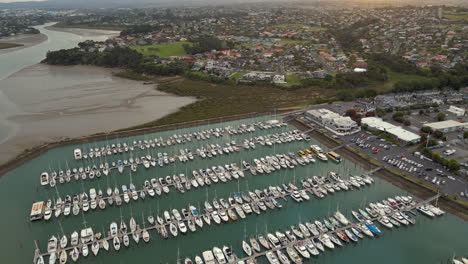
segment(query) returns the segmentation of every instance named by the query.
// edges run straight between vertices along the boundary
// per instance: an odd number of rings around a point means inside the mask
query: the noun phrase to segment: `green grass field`
[[[317,32],[327,30],[327,28],[319,27],[316,27],[312,28],[308,28],[304,30],[307,32]]]
[[[107,26],[88,24],[69,24],[61,23],[57,23],[53,25],[53,27],[62,28],[78,28],[89,29],[106,30],[110,30],[121,31],[126,27],[120,26]]]
[[[400,81],[404,81],[423,80],[427,80],[428,78],[423,76],[412,74],[408,74],[396,72],[388,70],[388,81],[380,87],[377,87],[380,92],[384,92],[389,91],[392,89],[394,84]]]
[[[187,41],[183,41],[185,42],[176,42],[170,43],[145,46],[134,47],[132,48],[146,56],[150,56],[155,55],[160,57],[181,56],[185,55],[186,53],[183,47],[184,44],[192,45],[192,43]]]
[[[452,21],[468,21],[468,13],[457,13],[455,14],[451,13],[447,13],[443,15],[443,17],[448,19]]]
[[[307,42],[308,41],[302,40],[298,40],[286,38],[284,38],[279,41],[283,44],[303,44]]]
[[[287,28],[301,28],[305,25],[301,24],[282,24],[278,25],[275,25],[274,28],[286,29]]]
[[[0,43],[0,49],[5,49],[17,47],[23,46],[22,44],[10,43]]]

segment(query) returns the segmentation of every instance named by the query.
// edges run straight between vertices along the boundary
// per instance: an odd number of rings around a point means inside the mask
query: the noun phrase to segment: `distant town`
[[[60,26],[111,29],[123,29],[120,36],[101,42],[90,42],[80,46],[80,51],[93,53],[109,51],[117,47],[128,47],[138,51],[155,64],[161,66],[181,62],[185,63],[184,71],[199,79],[231,80],[235,82],[260,84],[271,83],[281,87],[303,87],[310,83],[309,79],[322,79],[342,73],[366,73],[372,65],[372,54],[383,54],[400,57],[422,69],[449,69],[467,60],[468,12],[461,8],[437,6],[425,7],[403,7],[367,9],[352,8],[334,9],[323,7],[308,9],[262,5],[248,5],[239,7],[178,8],[168,9],[119,9],[102,11],[80,10],[47,12],[18,10],[14,12],[0,12],[0,36],[28,33],[33,30],[30,26],[49,21],[60,21]]]

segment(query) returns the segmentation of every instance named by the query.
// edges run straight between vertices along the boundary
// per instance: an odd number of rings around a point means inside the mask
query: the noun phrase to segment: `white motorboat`
[[[52,236],[48,241],[47,248],[47,252],[49,253],[56,252],[57,250],[57,243],[58,241],[56,237],[54,236]]]
[[[214,247],[213,249],[213,253],[218,263],[219,264],[226,264],[227,262],[225,257],[221,249],[217,247]]]
[[[142,237],[144,241],[144,242],[148,243],[150,239],[150,236],[148,231],[146,230],[148,229],[143,229],[142,233]]]
[[[69,255],[70,253],[70,256],[75,263],[78,260],[80,253],[77,247],[75,247],[70,251]]]
[[[82,248],[81,253],[84,257],[88,256],[89,252],[89,250],[87,244],[82,244]]]
[[[118,236],[117,236],[113,238],[113,246],[116,251],[119,251],[120,247],[120,240]]]

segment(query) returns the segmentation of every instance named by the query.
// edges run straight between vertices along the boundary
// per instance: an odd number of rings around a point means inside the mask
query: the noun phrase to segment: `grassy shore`
[[[5,49],[19,47],[24,46],[23,44],[9,43],[0,43],[0,49]]]
[[[137,127],[145,127],[178,123],[202,119],[206,119],[240,114],[254,112],[259,112],[274,111],[275,109],[310,104],[318,97],[324,94],[331,93],[334,91],[316,88],[305,88],[292,91],[271,87],[240,85],[216,84],[203,81],[192,80],[182,77],[167,77],[157,79],[159,90],[182,96],[190,96],[198,98],[198,101],[190,105],[183,107],[178,111],[154,122],[144,124]]]
[[[132,80],[141,81],[149,81],[154,79],[151,77],[146,76],[139,73],[134,72],[129,70],[125,71],[121,71],[113,74],[115,76]]]

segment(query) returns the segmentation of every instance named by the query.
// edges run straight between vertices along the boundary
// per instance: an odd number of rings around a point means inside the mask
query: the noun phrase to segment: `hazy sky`
[[[4,3],[15,2],[23,2],[38,1],[45,1],[43,0],[0,0],[0,3]]]

